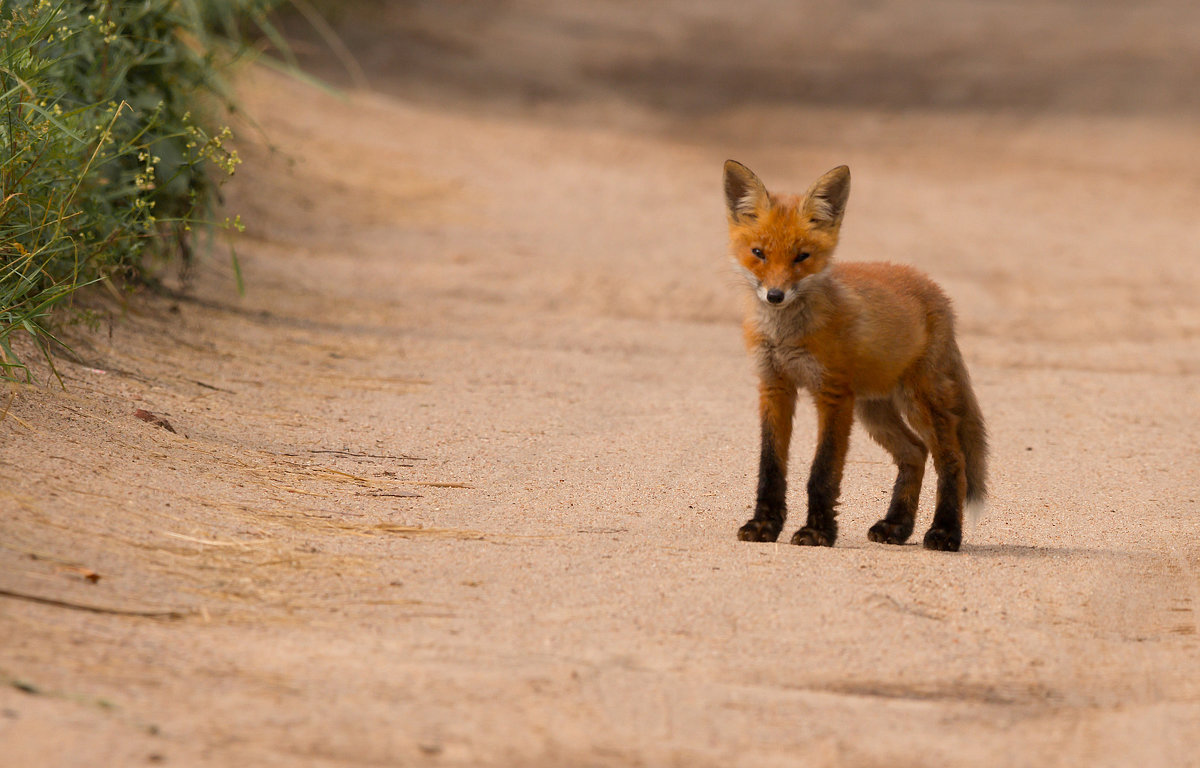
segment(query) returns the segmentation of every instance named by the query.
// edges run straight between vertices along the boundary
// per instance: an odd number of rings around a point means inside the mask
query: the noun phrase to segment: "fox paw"
[[[961,531],[955,531],[939,528],[931,528],[925,535],[923,544],[926,549],[941,551],[947,551],[954,552],[959,550],[961,542]]]
[[[836,535],[835,533],[819,530],[808,526],[805,526],[796,531],[791,540],[791,544],[805,546],[824,546],[829,547],[833,546]]]
[[[911,535],[913,528],[912,523],[896,523],[884,519],[877,522],[869,529],[868,539],[873,542],[897,545],[905,543]]]
[[[752,519],[743,525],[738,532],[738,539],[742,541],[757,542],[772,542],[776,541],[782,527],[782,521],[778,521],[763,519]]]

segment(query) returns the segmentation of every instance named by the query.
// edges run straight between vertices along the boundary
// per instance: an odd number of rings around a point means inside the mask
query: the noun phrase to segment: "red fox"
[[[954,334],[954,318],[949,299],[931,280],[910,267],[883,263],[832,263],[850,188],[849,168],[841,165],[819,178],[803,196],[770,194],[752,170],[730,159],[723,168],[733,263],[753,293],[744,322],[745,341],[758,367],[761,428],[761,455],[755,513],[737,532],[742,541],[776,541],[786,518],[786,468],[798,387],[810,391],[819,417],[817,446],[807,486],[808,520],[792,537],[791,544],[833,546],[837,535],[835,512],[855,412],[868,433],[892,455],[899,469],[888,511],[868,531],[870,541],[902,545],[912,534],[927,457],[931,451],[938,478],[933,524],[923,538],[926,549],[956,552],[961,546],[963,509],[976,515],[986,495],[987,438],[983,418]]]

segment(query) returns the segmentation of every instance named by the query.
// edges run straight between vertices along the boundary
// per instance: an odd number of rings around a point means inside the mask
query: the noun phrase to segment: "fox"
[[[757,371],[761,436],[757,493],[753,516],[737,531],[740,541],[776,542],[786,520],[787,465],[799,389],[811,394],[817,413],[817,441],[807,485],[807,520],[790,539],[794,545],[833,546],[838,534],[836,511],[854,416],[874,440],[890,453],[898,469],[887,513],[868,530],[869,541],[902,545],[912,536],[926,464],[931,453],[937,476],[936,500],[932,523],[922,542],[928,550],[956,552],[961,547],[964,509],[973,518],[981,512],[986,497],[988,437],[980,407],[955,336],[955,317],[949,297],[928,277],[910,266],[879,262],[837,262],[833,260],[850,191],[850,170],[843,164],[820,176],[803,195],[772,194],[749,167],[730,159],[723,166],[732,263],[750,292],[743,324],[744,340]]]

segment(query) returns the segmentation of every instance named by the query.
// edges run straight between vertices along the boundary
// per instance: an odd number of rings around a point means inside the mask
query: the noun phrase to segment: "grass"
[[[163,256],[191,258],[197,231],[208,233],[208,248],[215,228],[241,228],[237,217],[215,221],[219,183],[234,172],[240,160],[229,144],[231,133],[218,119],[234,107],[223,73],[250,51],[244,42],[248,28],[286,49],[265,16],[276,0],[0,0],[0,377],[30,379],[30,367],[13,352],[13,334],[27,333],[48,361],[51,346],[60,343],[54,331],[65,320],[90,318],[69,300],[82,287],[98,283],[125,287],[143,281]],[[232,267],[241,284],[236,255],[231,251]]]

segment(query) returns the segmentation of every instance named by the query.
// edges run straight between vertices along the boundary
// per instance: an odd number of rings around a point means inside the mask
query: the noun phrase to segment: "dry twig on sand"
[[[0,589],[0,596],[23,600],[46,605],[100,614],[138,617],[142,618],[181,619],[188,615],[184,612],[171,610],[137,610],[113,608],[83,604],[4,589]]]

